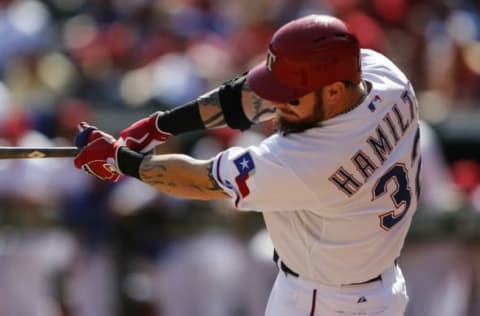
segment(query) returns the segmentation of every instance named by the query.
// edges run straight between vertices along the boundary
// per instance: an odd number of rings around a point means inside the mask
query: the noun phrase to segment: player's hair
[[[347,89],[352,89],[356,87],[354,86],[358,85],[352,82],[353,81],[345,80],[340,81],[345,85]]]

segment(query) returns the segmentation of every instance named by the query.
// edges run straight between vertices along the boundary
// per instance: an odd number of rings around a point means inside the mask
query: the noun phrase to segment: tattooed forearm
[[[224,119],[223,114],[222,112],[218,112],[208,119],[204,121],[204,123],[205,127],[210,128],[222,127],[226,125],[226,123]]]
[[[266,121],[272,118],[275,112],[275,108],[272,103],[261,98],[253,92],[246,82],[243,84],[242,91],[242,100],[241,100],[243,111],[247,118],[253,123],[257,123]],[[197,100],[201,117],[204,124],[205,128],[210,129],[223,127],[227,126],[223,112],[222,106],[220,104],[219,89],[217,88],[199,97]]]
[[[275,108],[273,108],[265,107],[264,102],[263,100],[255,96],[252,96],[252,102],[254,106],[254,111],[255,115],[251,118],[252,121],[256,123],[264,121],[267,119],[271,118],[271,117],[275,112]]]
[[[153,160],[149,159],[145,159],[141,166],[139,171],[141,179],[145,182],[153,186],[158,185],[165,185],[164,176],[167,171],[167,167]]]
[[[244,94],[243,105],[245,112],[247,116],[252,122],[257,123],[268,120],[272,118],[275,111],[275,107],[268,101],[261,98],[254,93],[248,85],[249,84],[245,83],[243,89]]]
[[[144,158],[140,166],[139,172],[141,180],[147,184],[162,192],[176,196],[185,198],[206,200],[211,199],[228,198],[228,196],[217,183],[212,174],[212,160],[198,160],[188,156],[179,154],[167,154],[165,155],[149,155]]]
[[[175,190],[182,184],[178,184],[174,176],[176,172],[175,171],[175,166],[172,166],[170,162],[161,159],[161,156],[155,156],[151,155],[146,157],[142,163],[140,167],[140,178],[146,183],[165,193],[171,194],[175,195]]]
[[[220,191],[226,196],[228,196],[219,185],[213,175],[213,162],[210,162],[207,167],[209,183],[209,185],[206,189],[210,191]]]
[[[206,128],[212,128],[225,127],[226,124],[220,104],[218,90],[214,90],[198,98],[198,102],[200,111],[204,124]]]

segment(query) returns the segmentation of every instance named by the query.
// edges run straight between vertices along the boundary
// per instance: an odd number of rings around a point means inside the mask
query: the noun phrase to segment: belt
[[[279,257],[277,252],[274,249],[273,260],[278,267],[278,263],[280,260],[280,264],[279,269],[280,269],[286,274],[291,275],[295,277],[299,277],[299,274],[290,269]]]
[[[280,258],[276,250],[275,251],[274,249],[273,260],[278,267],[278,263],[280,260],[280,264],[279,269],[285,273],[286,275],[290,275],[294,277],[299,277],[299,274],[289,268]],[[382,276],[378,274],[378,276],[363,282],[347,284],[345,285],[359,285],[371,283],[382,280]],[[397,265],[397,260],[395,260],[395,265]]]

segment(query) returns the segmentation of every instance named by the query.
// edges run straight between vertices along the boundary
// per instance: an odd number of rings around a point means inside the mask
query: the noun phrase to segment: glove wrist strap
[[[123,174],[134,177],[140,179],[139,171],[140,165],[145,155],[131,150],[124,146],[122,146],[117,149],[116,160],[119,171]]]

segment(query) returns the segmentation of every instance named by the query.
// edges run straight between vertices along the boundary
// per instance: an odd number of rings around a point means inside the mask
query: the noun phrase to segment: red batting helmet
[[[247,76],[247,82],[254,92],[263,98],[276,102],[287,102],[305,95],[321,87],[337,81],[349,81],[355,84],[359,83],[361,74],[360,59],[360,47],[356,37],[344,22],[334,17],[325,15],[310,15],[290,22],[283,26],[273,35],[268,52],[267,59],[252,69]]]

